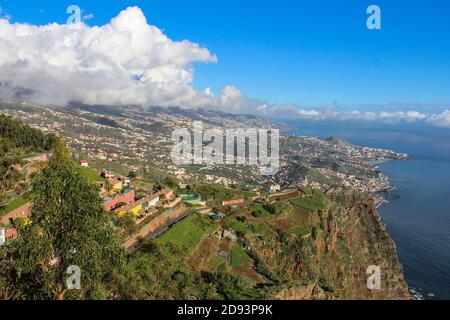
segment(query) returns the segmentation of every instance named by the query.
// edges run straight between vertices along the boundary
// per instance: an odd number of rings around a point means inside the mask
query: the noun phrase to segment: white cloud
[[[312,120],[317,121],[327,120],[346,121],[378,121],[386,123],[401,123],[399,122],[413,123],[422,122],[429,123],[436,126],[450,128],[450,110],[446,110],[441,113],[433,114],[427,114],[416,111],[380,111],[376,112],[370,111],[360,111],[356,110],[352,111],[340,111],[332,109],[323,108],[303,109],[295,105],[271,105],[257,111],[267,116],[275,116],[286,119]]]
[[[444,110],[442,113],[438,114],[434,114],[428,117],[427,120],[430,123],[436,126],[448,128],[450,128],[450,110]]]
[[[227,111],[235,113],[259,113],[263,107],[264,108],[266,104],[262,101],[254,99],[250,99],[246,96],[239,90],[233,86],[229,85],[224,88],[222,92],[221,96],[218,102],[218,107]]]
[[[70,25],[51,24],[44,26],[38,26],[10,22],[6,12],[0,6],[0,98],[26,100],[43,104],[64,105],[71,101],[77,101],[89,104],[163,106],[179,106],[189,108],[203,107],[220,109],[230,112],[283,117],[287,119],[382,121],[391,123],[424,121],[440,127],[450,127],[450,109],[440,114],[429,115],[416,111],[342,111],[324,108],[306,109],[291,104],[275,105],[262,100],[249,98],[237,88],[231,85],[225,87],[219,97],[215,97],[209,86],[202,91],[196,90],[192,84],[194,75],[193,63],[216,63],[218,58],[208,50],[188,40],[178,41],[171,40],[158,28],[148,23],[142,11],[137,7],[129,7],[104,26]],[[92,18],[92,14],[84,14],[83,21]]]
[[[91,13],[87,13],[89,14],[85,14],[82,16],[82,20],[84,21],[87,21],[93,19],[94,17],[95,16]]]
[[[122,12],[108,24],[100,27],[90,27],[84,24],[72,25],[51,24],[44,26],[36,26],[25,24],[13,24],[5,19],[0,20],[0,96],[4,98],[20,98],[46,104],[64,104],[72,100],[95,104],[135,104],[169,106],[178,105],[190,107],[214,105],[216,101],[206,92],[198,92],[192,87],[193,73],[192,63],[217,63],[217,57],[204,48],[187,40],[179,41],[172,41],[158,28],[148,24],[143,12],[138,7],[130,7]]]

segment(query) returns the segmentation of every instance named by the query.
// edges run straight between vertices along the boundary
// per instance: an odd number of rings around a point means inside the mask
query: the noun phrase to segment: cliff
[[[398,260],[395,243],[388,234],[376,210],[372,199],[363,195],[340,189],[329,190],[326,195],[326,204],[323,209],[312,212],[303,212],[304,222],[304,230],[301,238],[286,234],[278,228],[278,239],[258,244],[255,238],[247,237],[248,244],[261,260],[265,261],[275,280],[281,280],[280,289],[274,296],[279,299],[412,299],[404,280],[403,269]],[[367,286],[367,280],[370,275],[366,273],[369,266],[378,266],[381,271],[381,290],[369,290]],[[280,219],[275,219],[271,225],[276,226]],[[297,214],[302,214],[301,210],[297,209]],[[286,272],[276,272],[282,269]]]
[[[324,193],[314,190],[304,190],[302,194],[246,204],[231,210],[225,219],[216,221],[199,214],[195,214],[179,222],[154,242],[145,242],[130,258],[129,266],[141,286],[152,288],[141,298],[160,299],[222,299],[237,300],[260,299],[324,299],[337,300],[356,299],[360,300],[375,299],[411,299],[397,255],[395,244],[386,231],[374,206],[374,201],[368,196],[337,188]],[[378,266],[381,272],[381,288],[377,290],[368,290],[368,266]]]

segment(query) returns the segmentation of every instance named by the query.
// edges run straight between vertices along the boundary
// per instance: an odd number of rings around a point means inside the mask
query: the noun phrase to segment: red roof
[[[6,232],[6,238],[15,238],[17,234],[17,229],[13,228],[9,228],[11,229],[7,229]]]

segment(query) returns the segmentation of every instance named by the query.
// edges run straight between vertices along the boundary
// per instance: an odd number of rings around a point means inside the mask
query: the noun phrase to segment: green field
[[[259,235],[266,236],[273,234],[273,233],[269,227],[265,224],[257,224],[251,226],[252,232]]]
[[[249,265],[250,259],[249,257],[243,248],[239,245],[235,245],[232,249],[231,254],[231,264],[233,268],[247,268]]]
[[[229,217],[226,221],[225,223],[226,227],[232,229],[232,230],[244,233],[248,231],[249,229],[247,224],[243,222],[235,220],[235,217]]]
[[[324,210],[327,204],[327,201],[324,193],[318,190],[313,190],[305,190],[307,194],[303,197],[289,201],[292,205],[309,213],[311,213]]]
[[[217,201],[230,200],[242,198],[247,199],[256,195],[250,192],[234,189],[227,188],[221,185],[215,184],[203,184],[195,187],[195,192],[199,194],[208,201]]]
[[[105,181],[105,179],[101,177],[99,173],[98,173],[93,169],[89,167],[81,167],[81,170],[83,174],[89,181],[94,182],[101,182]]]
[[[205,235],[212,233],[217,229],[217,225],[209,223],[211,222],[202,218],[198,215],[194,214],[177,223],[173,227],[155,241],[160,244],[173,244],[177,246],[186,254],[190,254],[200,243]]]
[[[29,202],[30,200],[28,196],[23,196],[25,197],[17,198],[11,201],[1,210],[0,214],[6,214],[16,209]]]
[[[258,218],[263,217],[271,216],[270,215],[270,213],[265,209],[263,204],[258,202],[259,203],[255,203],[252,208],[252,215]]]

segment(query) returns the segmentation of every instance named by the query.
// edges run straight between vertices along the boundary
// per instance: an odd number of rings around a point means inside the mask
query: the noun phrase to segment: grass
[[[167,244],[171,243],[177,246],[186,254],[191,254],[194,249],[199,245],[205,235],[211,233],[216,230],[217,226],[208,222],[196,214],[194,214],[177,223],[173,227],[155,241],[160,244]]]
[[[216,184],[209,184],[207,185],[203,184],[196,187],[196,193],[199,193],[202,197],[208,201],[217,201],[232,200],[242,198],[247,199],[255,195],[255,194],[247,191],[243,191],[235,189],[225,188],[224,186]]]
[[[252,208],[252,215],[258,218],[262,217],[266,217],[271,215],[270,214],[264,207],[263,204],[259,203],[255,203]]]
[[[95,170],[89,167],[81,167],[81,170],[83,174],[89,181],[94,182],[102,182],[106,180],[100,176]]]
[[[316,190],[308,190],[306,195],[304,197],[289,201],[291,204],[298,208],[310,213],[317,211],[321,211],[325,209],[327,202],[326,198],[323,192]]]
[[[236,245],[232,248],[231,253],[231,264],[233,268],[247,268],[249,265],[250,259],[249,257],[243,248],[239,245]]]
[[[227,220],[225,224],[226,224],[226,227],[234,230],[240,232],[244,233],[248,231],[249,229],[248,225],[246,223],[239,221],[234,220],[234,218],[230,218],[232,219]]]
[[[24,196],[24,197],[13,199],[15,200],[10,201],[2,211],[6,214],[24,205],[30,201],[29,197],[28,196]]]
[[[257,225],[252,225],[251,228],[253,233],[264,236],[270,235],[273,233],[270,229],[266,224],[255,224]]]
[[[218,271],[221,266],[226,264],[222,259],[217,256],[213,256],[210,262],[211,269],[214,271]]]
[[[294,232],[297,236],[302,237],[309,235],[311,232],[307,226],[303,225],[300,225],[295,228]]]

